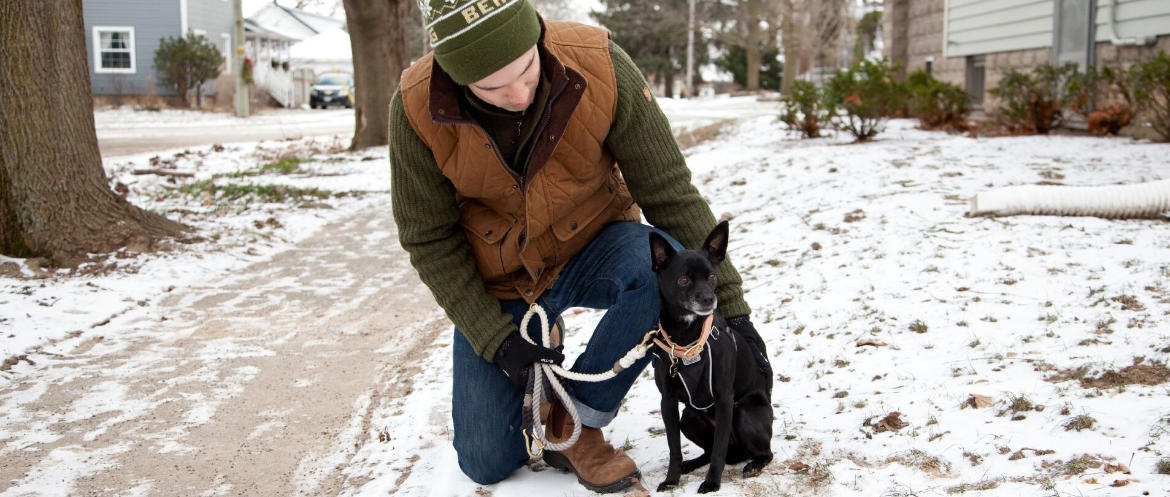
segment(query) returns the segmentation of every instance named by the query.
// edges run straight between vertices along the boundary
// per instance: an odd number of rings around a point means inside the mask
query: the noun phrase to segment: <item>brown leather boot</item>
[[[554,468],[576,474],[580,483],[590,490],[600,493],[608,493],[620,491],[632,485],[642,477],[634,461],[622,451],[615,448],[605,440],[600,429],[582,426],[582,431],[576,443],[571,447],[563,451],[544,450],[543,460]],[[568,439],[572,435],[573,421],[565,408],[558,402],[552,408],[549,417],[547,439],[555,444]]]

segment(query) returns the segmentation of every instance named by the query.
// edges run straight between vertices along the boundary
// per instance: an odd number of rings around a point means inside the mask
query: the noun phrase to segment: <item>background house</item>
[[[906,72],[924,68],[938,79],[963,86],[970,95],[975,109],[992,109],[994,105],[987,91],[994,87],[1007,69],[1027,70],[1045,63],[1059,64],[1071,61],[1084,66],[1123,66],[1150,59],[1160,51],[1170,52],[1170,4],[1169,0],[886,0],[883,19],[884,53],[893,63],[901,64]]]
[[[152,90],[162,97],[174,100],[178,98],[174,89],[159,84],[153,63],[154,52],[166,37],[179,37],[188,32],[203,35],[220,47],[226,58],[230,56],[232,45],[232,3],[226,0],[154,0],[147,2],[131,0],[83,0],[83,12],[91,87],[96,105],[119,103],[125,99],[150,94]],[[216,88],[230,87],[230,67],[222,76],[229,84],[206,84],[204,94],[216,95]]]
[[[309,103],[309,89],[321,73],[339,71],[352,74],[352,59],[345,21],[275,4],[270,2],[246,19],[246,54],[253,62],[253,78],[257,89],[266,94],[276,103],[285,107],[299,107]]]

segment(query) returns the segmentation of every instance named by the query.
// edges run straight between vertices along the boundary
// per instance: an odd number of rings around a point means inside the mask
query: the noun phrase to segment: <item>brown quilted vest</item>
[[[636,221],[641,218],[612,155],[603,144],[616,114],[617,85],[609,50],[607,30],[580,24],[545,20],[539,48],[542,64],[552,86],[549,103],[534,135],[525,175],[521,177],[507,167],[491,138],[459,105],[457,85],[440,68],[429,53],[403,72],[400,89],[407,117],[418,136],[429,147],[442,173],[456,188],[460,221],[488,292],[501,299],[522,298],[531,303],[553,284],[565,264],[609,222],[623,220]]]

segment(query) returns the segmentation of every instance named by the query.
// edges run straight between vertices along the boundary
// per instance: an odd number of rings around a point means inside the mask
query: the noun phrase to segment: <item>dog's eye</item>
[[[714,283],[716,280],[716,275],[713,273],[708,276],[708,282]]]
[[[685,276],[684,276],[680,278],[679,277],[678,284],[681,286],[686,286],[690,284],[691,282],[689,278]]]

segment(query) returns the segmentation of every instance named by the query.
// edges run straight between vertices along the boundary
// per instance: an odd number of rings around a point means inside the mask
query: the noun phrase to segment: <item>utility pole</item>
[[[235,70],[235,93],[236,117],[249,117],[249,103],[247,87],[243,77],[245,61],[245,36],[244,21],[242,13],[242,0],[233,0],[234,20],[233,40],[235,45],[231,62]]]
[[[689,7],[688,41],[687,50],[687,60],[686,73],[685,90],[687,98],[694,98],[694,92],[693,84],[694,46],[695,16],[695,10],[696,0],[689,0]]]

